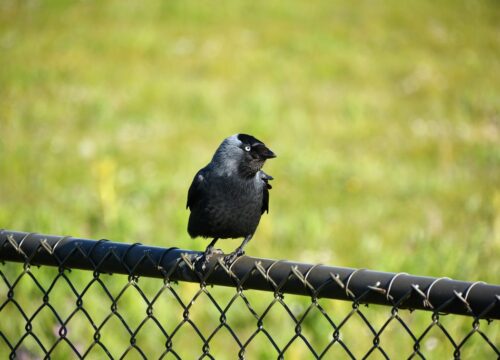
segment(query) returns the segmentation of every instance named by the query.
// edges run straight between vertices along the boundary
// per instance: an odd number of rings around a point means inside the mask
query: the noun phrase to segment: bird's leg
[[[224,257],[224,261],[226,265],[226,266],[230,266],[237,258],[245,254],[244,250],[243,250],[246,244],[250,241],[253,236],[253,234],[251,234],[246,236],[241,244],[235,251]]]
[[[213,249],[215,245],[218,240],[218,238],[214,238],[207,247],[204,253],[205,256],[210,255],[213,253]]]
[[[197,260],[197,262],[202,260],[202,270],[205,270],[209,260],[215,252],[219,253],[220,251],[221,250],[215,251],[213,249],[216,243],[219,238],[214,238],[207,247],[204,252]]]

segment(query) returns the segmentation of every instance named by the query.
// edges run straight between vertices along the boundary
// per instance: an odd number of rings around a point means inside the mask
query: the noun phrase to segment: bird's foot
[[[245,253],[243,249],[238,248],[233,252],[224,257],[224,264],[228,267],[230,267],[235,260],[240,257],[244,255]]]
[[[223,254],[223,251],[220,249],[212,249],[214,248],[207,250],[195,260],[196,264],[196,267],[201,266],[201,271],[205,271],[209,262],[213,255],[219,254]]]

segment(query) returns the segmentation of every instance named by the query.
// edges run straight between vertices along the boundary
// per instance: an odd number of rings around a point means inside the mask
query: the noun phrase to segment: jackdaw
[[[197,172],[189,189],[186,208],[190,208],[190,213],[188,225],[188,233],[193,238],[200,236],[213,239],[207,247],[202,257],[204,270],[209,259],[214,252],[214,246],[218,239],[235,238],[245,238],[240,246],[224,258],[226,264],[231,264],[235,259],[244,254],[244,246],[249,242],[257,228],[262,214],[269,210],[269,190],[271,186],[268,181],[274,179],[261,170],[266,160],[277,156],[263,142],[250,135],[244,134],[236,134],[225,139],[218,148],[209,164]]]

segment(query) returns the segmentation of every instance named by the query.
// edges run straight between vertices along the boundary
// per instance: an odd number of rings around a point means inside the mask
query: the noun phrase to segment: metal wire
[[[285,358],[301,354],[315,359],[344,358],[427,358],[439,354],[446,357],[461,358],[465,356],[500,358],[500,286],[452,280],[445,277],[436,278],[353,269],[242,257],[228,268],[216,255],[204,271],[195,260],[201,253],[173,248],[160,248],[101,240],[97,241],[3,230],[0,237],[0,293],[0,357],[27,359],[42,358],[147,358]],[[351,304],[349,309],[331,298],[345,300]],[[452,317],[456,324],[451,324],[445,314],[464,315]],[[366,308],[367,303],[386,305]],[[403,309],[422,310],[411,314]]]

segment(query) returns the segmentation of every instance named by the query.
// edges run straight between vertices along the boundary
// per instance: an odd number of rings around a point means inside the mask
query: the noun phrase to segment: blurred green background
[[[198,1],[0,1],[0,227],[10,229],[203,250],[207,240],[191,240],[186,231],[188,212],[185,208],[187,190],[196,171],[207,163],[223,138],[238,132],[249,133],[264,141],[279,157],[266,163],[265,171],[274,176],[269,215],[265,215],[246,253],[255,256],[435,276],[500,283],[500,260],[500,7],[497,1],[362,1],[358,2]],[[239,240],[219,242],[226,252],[239,245]]]

